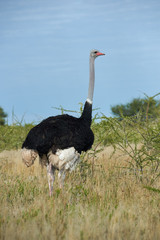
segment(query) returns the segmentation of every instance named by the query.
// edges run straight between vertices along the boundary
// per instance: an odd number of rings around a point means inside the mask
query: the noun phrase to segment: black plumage
[[[30,130],[21,148],[32,149],[38,152],[39,156],[46,155],[51,148],[53,154],[55,154],[58,148],[62,150],[67,148],[74,147],[78,153],[89,150],[91,148],[94,141],[94,135],[91,129],[90,129],[92,117],[91,118],[92,110],[92,105],[86,101],[83,112],[80,118],[78,118],[65,114],[47,118]]]

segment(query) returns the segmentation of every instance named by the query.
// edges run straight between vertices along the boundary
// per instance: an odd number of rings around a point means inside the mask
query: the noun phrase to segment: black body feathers
[[[37,151],[40,156],[47,153],[51,148],[54,154],[58,149],[64,149],[68,148],[73,147],[80,153],[89,149],[90,149],[94,141],[94,136],[92,130],[90,129],[91,121],[92,105],[87,102],[86,101],[82,115],[80,118],[76,118],[67,114],[63,115],[59,115],[54,117],[50,117],[44,120],[39,124],[32,128],[28,134],[21,148],[33,149]]]

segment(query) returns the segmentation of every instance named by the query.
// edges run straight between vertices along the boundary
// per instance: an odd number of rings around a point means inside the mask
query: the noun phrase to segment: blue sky
[[[95,62],[96,78],[93,107],[95,108],[99,107],[101,112],[110,117],[111,113],[110,107],[120,103],[124,104],[136,97],[143,97],[145,93],[150,96],[160,92],[160,0],[154,0],[78,0],[63,0],[59,1],[53,0],[0,0],[0,78],[1,82],[0,91],[0,106],[9,114],[8,122],[12,124],[12,109],[20,122],[23,115],[26,122],[37,122],[49,116],[61,113],[52,107],[62,106],[67,109],[78,110],[79,108],[78,102],[85,102],[88,90],[89,72],[89,51],[94,48],[106,53],[106,57],[99,57]]]

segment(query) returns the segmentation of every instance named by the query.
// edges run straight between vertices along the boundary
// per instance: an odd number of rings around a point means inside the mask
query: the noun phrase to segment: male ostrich
[[[89,84],[88,95],[81,117],[77,118],[66,114],[47,118],[37,125],[31,129],[26,138],[22,146],[22,159],[28,167],[32,165],[38,154],[40,159],[40,163],[47,166],[47,171],[49,187],[50,195],[51,196],[53,192],[54,173],[56,169],[59,170],[58,176],[60,185],[62,188],[65,176],[66,170],[72,171],[80,160],[80,155],[82,151],[86,151],[90,149],[94,141],[94,135],[90,127],[92,119],[92,104],[94,88],[95,76],[94,65],[94,61],[98,56],[105,55],[97,50],[92,50],[90,53],[90,75]]]

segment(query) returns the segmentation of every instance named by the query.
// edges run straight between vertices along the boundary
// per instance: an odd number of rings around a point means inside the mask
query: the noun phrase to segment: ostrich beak
[[[106,54],[99,52],[95,54],[98,56],[103,55],[104,55]]]

